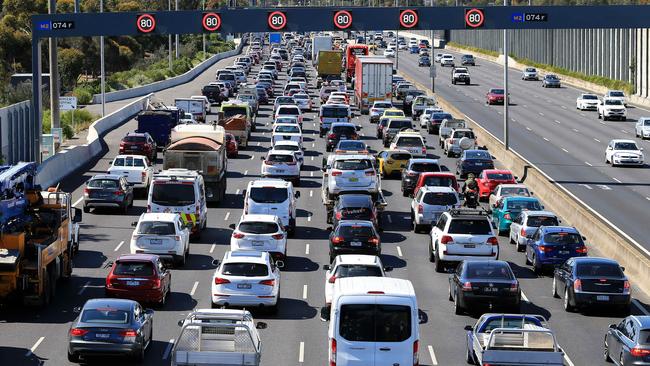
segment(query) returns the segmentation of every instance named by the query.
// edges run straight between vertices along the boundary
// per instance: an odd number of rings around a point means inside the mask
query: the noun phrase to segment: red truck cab
[[[369,46],[362,44],[355,44],[353,45],[349,45],[346,49],[346,78],[349,83],[354,76],[355,74],[355,64],[357,56],[365,56],[369,55]]]

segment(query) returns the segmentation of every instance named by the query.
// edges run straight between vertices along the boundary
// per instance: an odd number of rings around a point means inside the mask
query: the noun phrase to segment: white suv
[[[244,214],[272,214],[278,216],[289,234],[293,234],[296,224],[296,214],[297,200],[300,196],[300,192],[294,190],[292,183],[277,179],[258,179],[249,183],[244,194]]]
[[[476,138],[474,133],[471,129],[467,128],[460,128],[458,129],[452,129],[451,133],[449,138],[445,139],[444,144],[444,152],[448,157],[455,156],[453,155],[460,157],[463,150],[467,150],[476,147]]]
[[[440,60],[441,67],[442,66],[449,66],[453,67],[455,66],[454,61],[454,56],[450,54],[443,54]]]
[[[498,259],[499,251],[498,241],[495,235],[492,223],[485,211],[453,209],[442,214],[430,231],[429,260],[435,263],[435,270],[443,273],[445,262],[457,262],[470,259]]]
[[[429,186],[423,186],[417,193],[411,203],[411,220],[414,232],[418,232],[435,224],[440,216],[445,212],[451,209],[460,207],[460,199],[455,189],[451,187]]]
[[[232,251],[245,250],[263,251],[271,253],[272,257],[278,261],[277,263],[281,268],[284,264],[279,261],[284,261],[286,254],[287,235],[279,218],[275,215],[257,214],[251,214],[249,215],[243,215],[237,225],[231,223],[230,227],[233,231],[230,243]]]
[[[420,158],[426,158],[427,154],[427,150],[425,140],[418,131],[410,131],[406,130],[408,131],[399,132],[393,139],[390,145],[389,150],[405,150],[409,152],[413,157]]]
[[[293,141],[297,142],[302,145],[303,139],[302,135],[302,131],[299,125],[286,123],[276,123],[273,127],[272,137],[271,141],[273,146],[279,141]]]
[[[300,166],[294,153],[290,151],[274,150],[270,150],[267,154],[266,158],[262,157],[261,174],[262,178],[280,178],[290,180],[294,183],[295,187],[300,185]]]
[[[379,256],[369,255],[349,254],[337,255],[331,265],[325,265],[322,267],[326,270],[325,277],[325,300],[326,306],[330,305],[332,300],[334,287],[337,279],[352,277],[386,277],[385,272],[391,271],[393,267],[384,267]]]
[[[190,234],[189,227],[192,223],[184,224],[178,213],[143,213],[140,217],[137,223],[132,223],[135,227],[130,242],[130,254],[137,254],[141,253],[148,254],[155,254],[165,260],[170,260],[179,265],[184,265],[189,255],[189,242]]]
[[[610,119],[616,119],[624,121],[627,119],[627,110],[624,104],[624,102],[618,99],[604,98],[598,105],[597,110],[599,119],[601,118],[606,121]]]
[[[336,195],[344,191],[361,191],[375,194],[379,192],[380,188],[380,183],[373,164],[374,158],[368,155],[353,155],[339,155],[334,157],[332,162],[323,178],[327,190],[328,198],[331,199]]]

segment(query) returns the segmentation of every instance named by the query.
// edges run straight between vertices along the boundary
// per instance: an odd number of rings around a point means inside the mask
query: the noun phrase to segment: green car
[[[497,202],[495,207],[492,212],[492,220],[497,226],[499,235],[503,235],[508,231],[513,220],[524,210],[531,211],[539,211],[544,209],[543,206],[538,199],[533,197],[513,196],[508,196]]]

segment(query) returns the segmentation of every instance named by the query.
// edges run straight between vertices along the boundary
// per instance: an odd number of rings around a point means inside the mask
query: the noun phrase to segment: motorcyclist
[[[478,185],[475,179],[475,175],[473,173],[469,173],[465,182],[463,186],[463,193],[465,194],[470,190],[475,190],[475,192],[478,188]]]

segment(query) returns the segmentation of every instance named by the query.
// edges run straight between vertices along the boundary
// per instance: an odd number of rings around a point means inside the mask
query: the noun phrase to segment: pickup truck
[[[457,67],[452,70],[452,84],[463,83],[467,85],[471,84],[470,83],[470,75],[468,69],[464,67]]]
[[[414,120],[419,119],[422,114],[426,109],[433,108],[437,105],[436,98],[432,96],[421,95],[414,98],[412,103],[411,108],[412,119]]]
[[[439,144],[442,149],[446,139],[450,137],[453,129],[468,128],[467,124],[465,120],[459,119],[444,119],[441,123],[439,129]]]
[[[153,166],[146,157],[139,155],[118,155],[113,160],[110,167],[107,172],[109,174],[121,175],[125,177],[128,183],[136,188],[142,189],[147,192],[152,180],[154,171]]]
[[[245,310],[223,309],[199,309],[189,314],[184,320],[179,320],[178,325],[182,327],[181,332],[171,352],[171,366],[199,366],[203,365],[210,366],[222,365],[233,366],[259,366],[261,361],[262,342],[257,330],[266,328],[266,324],[261,322],[255,324],[250,312]]]

